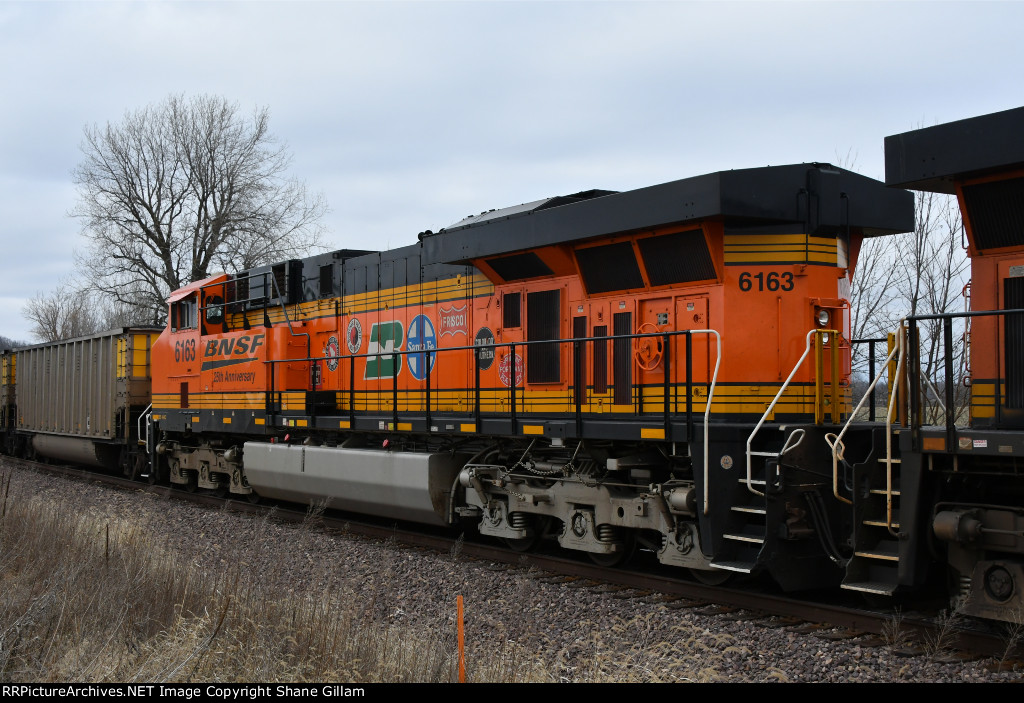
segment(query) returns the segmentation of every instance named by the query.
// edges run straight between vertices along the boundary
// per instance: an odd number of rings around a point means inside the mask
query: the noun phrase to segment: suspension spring
[[[622,537],[622,530],[620,527],[608,524],[602,524],[597,526],[597,538],[599,542],[612,543],[621,541]]]

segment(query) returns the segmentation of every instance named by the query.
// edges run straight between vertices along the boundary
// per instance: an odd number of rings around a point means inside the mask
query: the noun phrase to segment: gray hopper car
[[[151,402],[150,350],[161,329],[154,327],[125,327],[85,337],[15,349],[4,360],[13,367],[16,415],[13,431],[14,441],[24,443],[36,454],[54,459],[115,469],[120,466],[127,474],[140,458],[137,433],[138,419]]]

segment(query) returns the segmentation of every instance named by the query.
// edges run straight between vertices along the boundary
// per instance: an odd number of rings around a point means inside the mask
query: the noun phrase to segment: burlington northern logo
[[[204,349],[204,360],[201,367],[204,371],[247,362],[255,359],[257,350],[264,342],[265,335],[261,333],[254,335],[245,335],[229,338],[208,340]]]

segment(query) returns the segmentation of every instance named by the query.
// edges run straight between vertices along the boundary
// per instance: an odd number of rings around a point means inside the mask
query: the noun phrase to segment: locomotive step
[[[899,561],[899,555],[894,546],[891,550],[884,545],[880,544],[870,551],[859,551],[855,552],[855,557],[885,561]]]
[[[763,532],[759,534],[747,532],[741,533],[727,533],[723,534],[723,538],[736,541],[758,544],[763,544],[764,542]]]
[[[896,584],[883,582],[853,582],[841,584],[841,588],[851,590],[881,595],[891,595],[896,589]]]
[[[766,515],[766,511],[764,508],[760,508],[751,506],[732,506],[731,509],[732,511],[759,515]]]
[[[743,573],[751,573],[756,566],[756,563],[743,561],[712,561],[711,566],[719,569]]]
[[[883,520],[867,519],[863,521],[864,525],[875,527],[887,528],[889,525]],[[891,527],[898,530],[900,526],[899,522],[894,522]]]
[[[883,489],[871,489],[870,492],[871,494],[880,495],[886,495],[887,492]],[[896,496],[900,496],[900,492],[897,488],[892,491],[892,495]]]

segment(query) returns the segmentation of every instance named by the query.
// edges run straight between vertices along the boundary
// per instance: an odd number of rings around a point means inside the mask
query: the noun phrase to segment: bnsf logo
[[[208,340],[204,352],[204,358],[219,356],[246,355],[250,353],[255,354],[257,348],[263,345],[265,334],[258,334],[253,336],[243,335],[239,337],[217,340]]]
[[[368,347],[368,353],[378,355],[368,357],[364,376],[365,380],[388,378],[393,378],[400,373],[402,365],[402,358],[392,352],[400,350],[404,341],[404,328],[400,320],[381,323],[374,323],[372,327]]]

